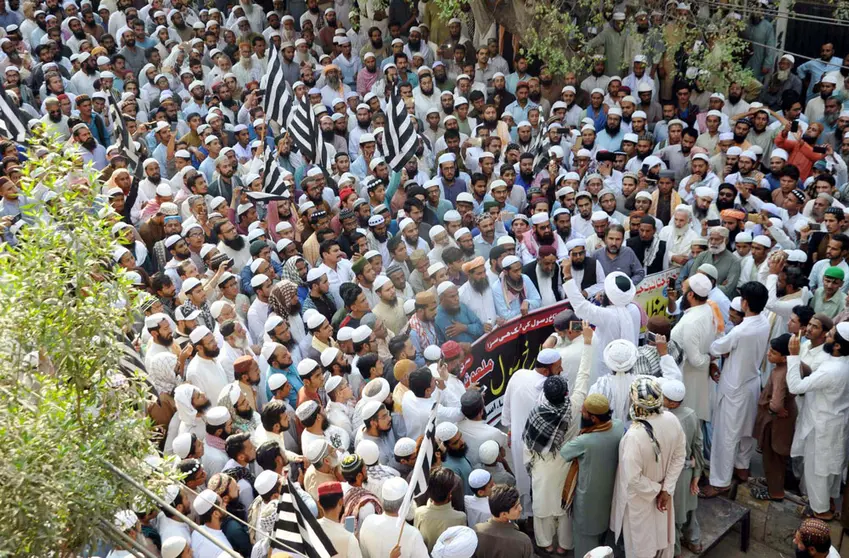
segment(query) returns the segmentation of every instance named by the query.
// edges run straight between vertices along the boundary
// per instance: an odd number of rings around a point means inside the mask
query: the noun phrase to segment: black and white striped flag
[[[246,192],[247,196],[254,201],[267,202],[277,200],[289,199],[290,195],[286,186],[282,179],[283,175],[282,169],[278,164],[276,151],[266,146],[265,157],[265,163],[263,173],[263,192]]]
[[[418,145],[418,135],[415,129],[403,98],[402,98],[397,87],[392,90],[390,104],[387,108],[387,119],[382,139],[383,147],[382,151],[388,165],[394,171],[399,172],[416,152]]]
[[[9,97],[0,79],[0,135],[23,144],[27,141],[28,131],[27,124],[30,120]]]
[[[266,76],[265,91],[263,105],[266,120],[274,120],[284,130],[287,126],[293,102],[283,72],[281,55],[276,47],[272,47]]]
[[[300,497],[291,480],[288,476],[286,482],[282,485],[277,508],[277,520],[274,527],[274,534],[271,540],[271,547],[289,552],[295,552],[310,558],[329,558],[336,554],[336,550],[320,525]]]
[[[318,121],[313,108],[309,103],[306,95],[303,100],[298,104],[292,114],[288,129],[294,143],[303,157],[321,168],[327,173],[331,170],[331,164],[329,152],[326,144],[323,139]]]
[[[424,430],[423,438],[410,479],[408,489],[398,513],[398,526],[405,521],[413,499],[423,494],[427,491],[430,472],[433,463],[435,447],[435,435],[437,415],[437,407],[439,403],[439,397],[433,406]]]
[[[129,133],[124,116],[121,112],[114,94],[110,90],[110,108],[111,118],[115,125],[116,130],[117,144],[121,149],[121,153],[128,159],[128,167],[131,172],[137,171],[140,166],[140,156],[136,148],[133,140]]]

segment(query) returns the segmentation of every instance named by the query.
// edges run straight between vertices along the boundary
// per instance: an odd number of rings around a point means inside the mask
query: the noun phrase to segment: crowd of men
[[[697,504],[747,482],[755,498],[782,501],[788,489],[807,497],[809,516],[795,538],[797,556],[835,557],[827,521],[849,514],[843,488],[849,431],[849,214],[849,60],[824,43],[819,57],[805,62],[775,49],[775,29],[757,6],[719,16],[743,19],[752,47],[745,62],[754,77],[713,90],[720,77],[689,67],[675,39],[712,9],[671,3],[665,11],[617,10],[581,51],[593,61],[588,74],[555,76],[545,64],[532,63],[476,0],[446,20],[435,2],[278,0],[199,3],[176,1],[7,0],[0,5],[0,80],[32,129],[42,128],[79,153],[102,177],[98,211],[115,240],[112,267],[124,271],[141,295],[133,338],[154,397],[147,409],[163,452],[185,477],[163,496],[174,509],[127,510],[115,516],[118,528],[162,558],[217,557],[224,546],[245,557],[268,556],[281,496],[291,480],[341,557],[525,557],[547,555],[654,557],[701,551]],[[514,371],[497,406],[467,376],[472,344],[506,321],[567,301],[543,347],[530,347],[529,368]],[[55,195],[43,186],[22,193],[22,164],[48,153],[5,138],[0,144],[0,234],[12,251]],[[265,120],[270,49],[278,49],[288,92],[315,111],[332,166],[322,169],[297,149],[286,123]],[[385,156],[392,94],[397,87],[417,132],[416,152],[402,168],[391,168]],[[430,416],[436,410],[435,445],[427,492],[399,519]],[[669,305],[651,318],[633,299],[645,276],[676,270],[665,292]],[[263,196],[267,158],[275,158],[287,191],[271,201]],[[135,170],[122,143],[121,119],[140,159]],[[749,478],[754,451],[761,451],[765,477]],[[109,557],[134,555],[119,543]]]

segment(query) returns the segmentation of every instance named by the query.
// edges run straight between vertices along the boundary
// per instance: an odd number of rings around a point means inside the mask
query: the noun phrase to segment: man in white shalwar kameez
[[[580,285],[572,278],[571,260],[567,258],[561,261],[562,272],[564,280],[564,291],[577,317],[596,327],[595,333],[597,346],[605,347],[615,339],[628,340],[637,346],[641,321],[641,311],[633,301],[636,290],[630,278],[622,272],[613,272],[604,279],[604,294],[611,304],[602,307],[594,305],[583,296]],[[609,373],[609,369],[603,362],[601,353],[596,351],[595,359],[591,373],[590,384],[594,384],[596,379]]]
[[[526,438],[524,446],[524,460],[530,470],[533,499],[534,534],[537,546],[554,551],[573,549],[572,525],[571,518],[564,508],[562,502],[563,489],[571,461],[565,461],[560,455],[560,448],[579,434],[581,423],[581,410],[587,395],[588,380],[593,354],[593,330],[587,326],[584,330],[581,361],[574,387],[569,385],[565,389],[569,399],[568,412],[560,419],[564,421],[562,436],[555,436],[556,442],[550,442],[550,446],[543,451],[534,451],[529,446]],[[565,383],[565,378],[558,376],[561,380]]]
[[[507,385],[501,419],[502,425],[507,427],[511,445],[510,449],[517,488],[521,495],[522,509],[522,517],[527,518],[532,507],[530,477],[524,465],[524,446],[522,438],[527,419],[537,404],[546,378],[561,373],[561,360],[559,352],[553,349],[544,349],[538,353],[534,370],[522,369],[515,372]]]
[[[787,376],[788,390],[795,395],[804,395],[805,403],[794,436],[791,452],[792,457],[804,457],[804,481],[811,508],[817,518],[829,520],[834,516],[833,500],[839,496],[842,476],[846,468],[847,421],[849,421],[849,322],[842,322],[829,332],[823,350],[829,355],[817,369],[805,378],[801,378],[800,363],[800,339],[798,334],[790,339]]]
[[[681,204],[676,207],[673,213],[673,219],[669,226],[663,227],[658,235],[660,240],[666,242],[665,261],[664,268],[680,268],[687,262],[690,256],[691,242],[699,236],[691,225],[692,213],[688,205]]]
[[[606,345],[603,352],[604,363],[610,369],[611,373],[601,377],[590,388],[589,393],[600,393],[608,399],[613,418],[622,421],[625,426],[630,425],[630,389],[634,380],[644,376],[633,374],[632,370],[638,358],[639,354],[637,347],[629,341],[616,339]],[[667,354],[666,338],[660,335],[656,339],[656,348],[660,356],[660,365],[662,377],[655,379],[661,387],[667,379],[671,379],[681,381],[681,372],[673,357]]]
[[[727,354],[719,377],[717,400],[712,420],[713,430],[710,466],[710,485],[703,490],[703,496],[712,497],[730,488],[733,472],[744,482],[748,479],[749,464],[756,447],[756,439],[752,436],[760,391],[759,369],[769,341],[769,323],[763,311],[768,299],[768,291],[762,283],[750,282],[741,286],[741,305],[745,316],[741,324],[737,325],[726,335],[713,342],[710,349],[711,354],[717,357]]]
[[[705,275],[697,274],[684,282],[681,304],[684,313],[671,332],[670,338],[683,349],[682,375],[686,390],[686,394],[682,405],[693,409],[700,421],[711,421],[709,370],[711,361],[710,346],[724,327],[724,320],[718,319],[712,305],[707,300],[712,287],[711,281]]]
[[[655,378],[640,376],[633,382],[630,394],[631,405],[630,416],[634,421],[621,440],[619,448],[619,461],[612,505],[610,527],[617,541],[622,534],[627,558],[672,558],[674,552],[675,530],[673,502],[672,497],[686,458],[686,436],[677,418],[669,412],[662,409],[662,390]]]

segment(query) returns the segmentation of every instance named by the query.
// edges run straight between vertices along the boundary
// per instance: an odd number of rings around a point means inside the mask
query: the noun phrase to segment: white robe
[[[614,532],[616,541],[624,533],[626,558],[654,558],[659,551],[663,558],[671,558],[674,552],[675,530],[673,502],[670,498],[667,512],[660,512],[656,506],[656,498],[662,490],[673,496],[678,478],[683,468],[686,455],[686,436],[677,418],[668,411],[645,419],[651,424],[660,448],[660,458],[656,456],[646,429],[641,426],[633,426],[627,430],[619,445],[619,462],[611,512],[610,528]]]
[[[565,461],[560,455],[559,451],[553,455],[547,454],[542,458],[532,455],[526,447],[524,453],[526,463],[530,463],[534,499],[533,504],[533,517],[538,518],[557,516],[563,522],[565,515],[570,526],[566,531],[571,535],[571,516],[567,516],[566,512],[561,503],[563,488],[571,461]],[[581,360],[574,388],[570,389],[571,417],[564,441],[565,443],[575,438],[580,430],[581,410],[587,396],[588,380],[593,354],[593,345],[583,345]]]
[[[226,385],[234,381],[233,375],[227,373],[215,359],[206,359],[199,356],[194,356],[188,366],[186,372],[186,381],[200,389],[207,397],[211,401],[217,401],[221,392]]]
[[[686,388],[686,395],[682,405],[693,409],[700,420],[711,421],[709,370],[710,360],[710,346],[716,338],[717,333],[714,313],[710,305],[704,304],[699,306],[692,307],[686,311],[673,329],[670,336],[672,341],[676,342],[683,351],[684,355],[682,366],[683,382]]]
[[[598,338],[598,347],[605,347],[614,340],[621,339],[631,341],[636,347],[639,343],[639,332],[641,324],[641,313],[636,304],[630,303],[625,307],[612,306],[603,307],[595,306],[583,297],[580,287],[573,278],[564,284],[564,289],[566,296],[578,318],[585,320],[596,326],[594,337]],[[603,350],[595,351],[595,360],[590,379],[590,384],[594,383],[597,378],[610,373],[609,369],[603,362]]]
[[[391,550],[398,543],[399,535],[398,518],[380,514],[367,517],[361,526],[359,540],[363,558],[384,558],[390,555]],[[428,558],[429,554],[420,532],[414,527],[406,524],[400,537],[401,553],[401,558]]]
[[[493,294],[490,288],[482,295],[473,289],[471,282],[467,281],[458,290],[461,301],[480,319],[482,324],[492,323],[493,325],[498,316],[495,308]]]
[[[727,334],[711,344],[710,351],[713,356],[729,355],[724,361],[717,391],[717,400],[712,422],[713,428],[710,474],[710,484],[717,487],[730,486],[733,468],[747,469],[755,447],[755,440],[752,435],[754,426],[760,389],[759,372],[760,364],[769,342],[769,325],[765,313],[755,316],[747,317]]]
[[[523,510],[522,517],[527,517],[532,507],[530,490],[531,486],[531,480],[524,465],[524,444],[522,438],[525,425],[530,414],[537,404],[546,377],[533,370],[520,369],[512,375],[506,389],[501,418],[502,425],[509,429],[511,451],[514,474],[516,478],[516,485],[520,493]]]

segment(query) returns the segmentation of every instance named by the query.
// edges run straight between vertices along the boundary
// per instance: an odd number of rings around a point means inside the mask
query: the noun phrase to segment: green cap
[[[845,275],[843,269],[835,266],[827,268],[824,274],[824,277],[827,277],[842,281],[844,280]]]
[[[357,274],[361,273],[366,265],[368,264],[368,259],[361,257],[353,263],[352,267],[353,273]]]

